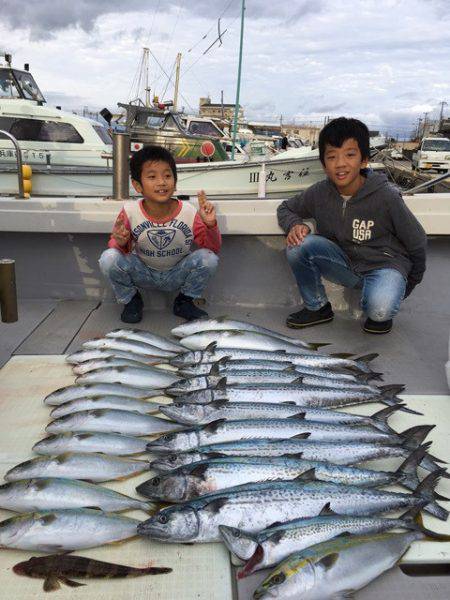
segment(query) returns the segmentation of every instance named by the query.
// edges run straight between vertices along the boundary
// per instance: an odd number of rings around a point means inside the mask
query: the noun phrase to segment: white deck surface
[[[140,577],[135,579],[99,580],[87,580],[87,586],[76,590],[64,586],[58,591],[51,594],[51,599],[78,597],[84,600],[144,600],[229,600],[232,596],[232,577],[228,553],[222,544],[200,544],[196,545],[162,544],[142,538],[137,538],[126,542],[82,551],[75,553],[83,556],[140,567],[149,565],[171,567],[173,572],[166,575]],[[0,371],[0,466],[2,475],[12,466],[32,457],[31,446],[45,435],[44,429],[49,421],[50,407],[44,405],[42,401],[45,395],[58,388],[72,383],[74,378],[63,356],[14,356]],[[5,549],[0,549],[0,598],[27,600],[43,598],[42,580],[16,576],[11,570],[14,565],[38,553]],[[105,485],[123,493],[136,496],[134,488],[152,475],[148,472],[124,481]],[[132,511],[124,514],[143,520],[147,515],[140,511]],[[9,511],[0,510],[0,521],[15,515]]]

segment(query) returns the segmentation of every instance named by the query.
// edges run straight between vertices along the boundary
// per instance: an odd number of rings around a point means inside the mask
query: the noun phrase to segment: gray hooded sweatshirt
[[[302,223],[304,219],[314,219],[318,234],[337,244],[347,255],[355,273],[362,274],[375,269],[384,268],[394,268],[401,272],[408,281],[409,292],[422,279],[425,268],[426,234],[423,228],[405,204],[399,191],[389,182],[384,174],[369,173],[364,184],[354,196],[347,200],[342,197],[333,183],[328,179],[318,182],[303,192],[281,203],[277,210],[279,226],[287,233],[294,225]]]

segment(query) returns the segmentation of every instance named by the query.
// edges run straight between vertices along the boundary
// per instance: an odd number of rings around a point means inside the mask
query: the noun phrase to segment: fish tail
[[[143,575],[148,574],[154,574],[152,575],[160,574],[164,574],[172,572],[172,568],[160,567],[145,567],[147,568],[140,569],[140,573],[138,573]]]
[[[427,538],[431,541],[450,541],[450,535],[440,533],[427,529],[424,525],[422,516],[419,511],[414,520],[418,530],[425,534]],[[439,507],[443,512],[445,514],[448,516],[448,511],[447,511],[441,507]]]
[[[424,445],[417,448],[406,458],[396,471],[396,475],[400,476],[403,484],[410,489],[416,489],[420,482],[417,473],[417,469],[427,452],[427,446]]]
[[[424,425],[422,426],[415,426],[408,429],[399,434],[405,441],[402,446],[406,448],[412,450],[418,448],[423,442],[435,425]]]
[[[402,410],[405,405],[401,403],[399,404],[393,404],[384,408],[377,412],[370,417],[375,421],[374,425],[379,429],[388,433],[390,433],[394,430],[386,423],[390,416],[396,412]]]
[[[434,489],[441,477],[441,470],[438,470],[431,473],[421,482],[419,484],[413,492],[413,495],[426,501],[425,504],[431,503],[438,512],[437,516],[442,520],[446,520],[448,516],[449,512],[435,502],[435,494]]]

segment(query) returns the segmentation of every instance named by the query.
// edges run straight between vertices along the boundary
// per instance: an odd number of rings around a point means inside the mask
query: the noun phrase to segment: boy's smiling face
[[[367,167],[368,162],[367,158],[363,159],[361,153],[358,143],[355,138],[349,138],[343,142],[342,147],[335,147],[326,143],[324,157],[324,168],[327,175],[337,188],[340,194],[345,195],[353,195],[363,186],[365,179],[361,176],[360,170]]]
[[[174,176],[169,164],[162,161],[146,161],[142,167],[140,182],[132,180],[133,188],[147,200],[158,204],[162,204],[169,202],[176,188],[176,184]]]

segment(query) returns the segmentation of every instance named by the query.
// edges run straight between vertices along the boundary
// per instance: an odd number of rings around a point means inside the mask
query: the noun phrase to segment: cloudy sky
[[[241,94],[241,103],[249,119],[279,121],[281,114],[284,122],[322,123],[324,116],[352,115],[363,119],[370,127],[406,136],[424,113],[437,118],[440,101],[450,101],[450,0],[292,0],[285,2],[270,0],[246,0],[246,12]],[[236,89],[241,0],[1,0],[0,50],[12,53],[15,66],[29,62],[38,84],[50,103],[73,109],[110,107],[114,111],[117,102],[129,100],[137,94],[137,74],[143,46],[149,46],[152,53],[149,76],[152,92],[170,99],[173,95],[173,85],[163,73],[172,74],[176,52],[182,52],[180,91],[182,95],[180,102],[190,113],[198,109],[198,97],[209,95],[217,103],[223,89],[225,102],[234,102]],[[222,41],[203,54],[217,38],[219,17]],[[444,111],[450,115],[450,105]]]

